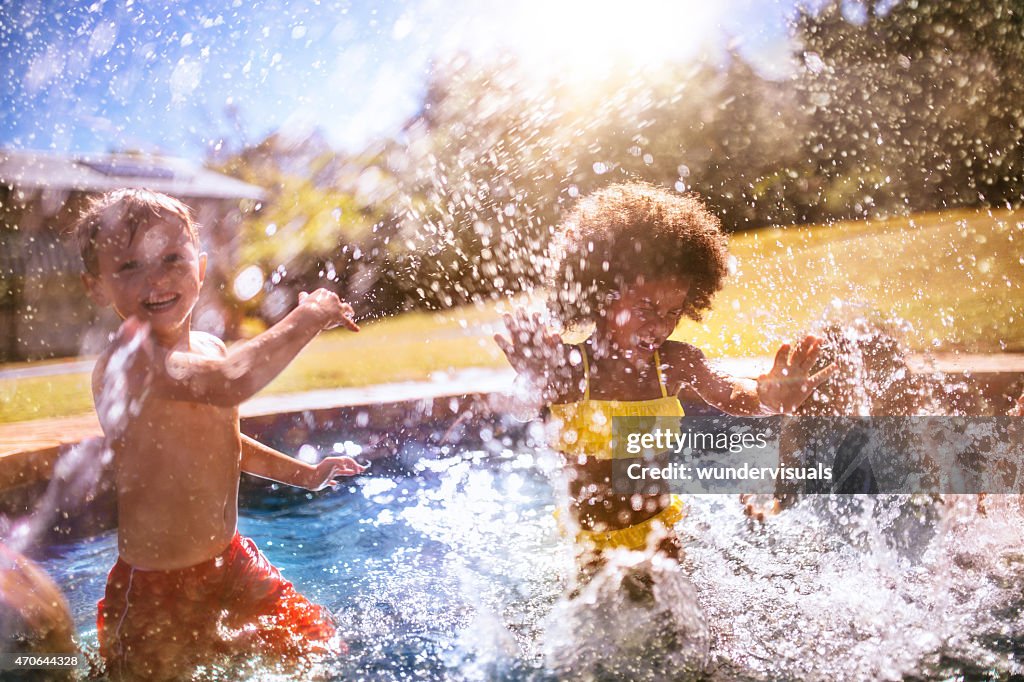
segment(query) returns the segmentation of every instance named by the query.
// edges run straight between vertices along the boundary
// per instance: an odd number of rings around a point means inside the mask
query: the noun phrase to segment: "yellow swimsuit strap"
[[[590,401],[590,375],[589,364],[585,344],[580,343],[578,347],[581,353],[585,380],[584,401]],[[668,394],[662,371],[659,353],[657,349],[654,352],[654,362],[662,398],[668,398]]]
[[[654,362],[661,392],[663,398],[667,398],[668,394],[666,384],[663,377],[659,353],[657,349],[654,352]]]
[[[589,366],[585,344],[580,344],[578,347],[581,353],[585,379],[584,401],[588,401],[590,398],[590,377]]]

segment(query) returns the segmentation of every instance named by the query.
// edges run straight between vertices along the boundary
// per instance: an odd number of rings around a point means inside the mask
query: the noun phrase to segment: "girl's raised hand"
[[[518,374],[525,375],[536,381],[547,380],[553,371],[564,364],[563,342],[559,335],[549,330],[543,323],[539,314],[528,315],[525,311],[518,310],[513,314],[504,314],[504,321],[509,335],[495,334],[494,339],[498,346],[503,351],[512,367]]]
[[[762,405],[775,412],[790,415],[821,384],[829,379],[836,369],[834,363],[811,376],[810,372],[819,354],[822,339],[809,334],[792,351],[790,344],[785,344],[778,350],[772,369],[766,374],[762,374],[758,379],[758,396]]]
[[[572,370],[561,337],[544,325],[539,314],[529,315],[520,309],[513,315],[505,314],[504,319],[508,333],[507,337],[500,334],[494,336],[495,341],[525,385],[526,391],[533,396],[527,410],[533,410],[540,405],[557,397],[569,380]]]

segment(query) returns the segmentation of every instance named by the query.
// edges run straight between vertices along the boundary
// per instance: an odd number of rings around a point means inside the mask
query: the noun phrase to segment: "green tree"
[[[814,121],[806,144],[828,186],[823,198],[830,214],[861,216],[882,212],[928,209],[956,205],[1019,203],[1024,173],[1020,144],[1024,127],[1024,41],[1022,37],[1024,13],[1017,0],[972,0],[953,2],[914,0],[894,4],[871,1],[854,3],[833,1],[817,12],[803,10],[796,25],[806,67],[800,82],[801,96]]]
[[[250,214],[240,237],[241,263],[258,265],[272,285],[284,285],[282,290],[300,290],[326,286],[351,299],[367,293],[359,280],[377,253],[375,226],[383,217],[382,202],[370,191],[360,191],[367,183],[361,182],[374,166],[361,159],[351,159],[337,153],[317,133],[294,140],[273,133],[257,144],[244,148],[224,161],[218,168],[223,172],[264,188],[267,194],[258,209]],[[292,301],[291,295],[260,299],[262,314],[272,321],[285,312]]]

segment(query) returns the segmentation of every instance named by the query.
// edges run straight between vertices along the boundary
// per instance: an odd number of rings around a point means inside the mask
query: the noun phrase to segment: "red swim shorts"
[[[266,654],[279,661],[297,659],[308,654],[342,653],[344,649],[327,610],[301,596],[259,550],[252,540],[236,534],[227,549],[216,558],[182,569],[165,571],[136,569],[119,559],[108,575],[104,598],[98,602],[98,633],[101,655],[106,660],[108,674],[115,678],[171,679],[187,675],[188,670],[223,656]]]

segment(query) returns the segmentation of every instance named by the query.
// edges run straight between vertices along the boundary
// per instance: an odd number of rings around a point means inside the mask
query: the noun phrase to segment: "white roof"
[[[66,191],[102,192],[122,188],[145,188],[179,197],[226,199],[259,199],[265,196],[262,189],[182,159],[147,155],[101,154],[68,155],[48,152],[13,150],[0,150],[0,183],[17,187]]]

